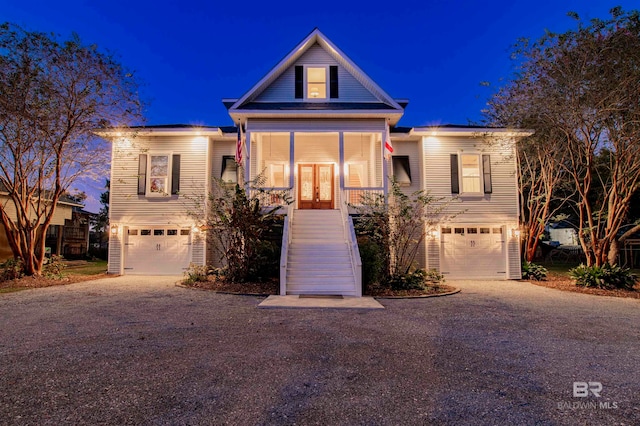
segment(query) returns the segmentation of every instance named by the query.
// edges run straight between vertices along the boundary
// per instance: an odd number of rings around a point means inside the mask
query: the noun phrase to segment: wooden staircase
[[[295,210],[295,219],[292,226],[292,235],[287,257],[286,294],[320,294],[356,296],[356,283],[352,266],[349,247],[345,241],[341,214],[339,210]]]

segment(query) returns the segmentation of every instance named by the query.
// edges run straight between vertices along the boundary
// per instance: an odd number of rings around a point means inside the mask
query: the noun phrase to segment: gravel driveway
[[[387,309],[378,311],[309,309],[305,310],[255,309],[261,298],[218,294],[175,287],[176,277],[121,277],[0,295],[0,424],[318,424],[365,425],[388,424],[546,424],[640,424],[640,301],[567,293],[519,282],[455,282],[463,291],[457,295],[440,298],[380,301]],[[576,385],[578,394],[589,392],[589,397],[573,397],[574,382],[601,382],[598,399],[599,384]]]

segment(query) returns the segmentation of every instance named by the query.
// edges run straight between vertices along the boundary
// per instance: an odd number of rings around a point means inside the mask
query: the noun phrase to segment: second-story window
[[[327,95],[327,71],[326,67],[306,67],[307,79],[307,97],[310,99],[326,99]]]
[[[339,70],[337,65],[323,66],[311,66],[295,65],[295,99],[325,99],[330,98],[335,99],[339,99],[339,86],[338,82],[339,76]]]

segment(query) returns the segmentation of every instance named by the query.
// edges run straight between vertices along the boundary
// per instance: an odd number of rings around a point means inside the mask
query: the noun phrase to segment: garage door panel
[[[485,225],[465,225],[467,226],[447,227],[441,227],[441,271],[445,276],[453,278],[504,278],[506,274],[506,253],[502,227],[489,227]]]
[[[125,255],[125,273],[129,274],[166,275],[173,275],[182,274],[184,270],[188,268],[191,256],[190,230],[186,229],[174,228],[141,227],[139,228],[130,228],[128,232]]]

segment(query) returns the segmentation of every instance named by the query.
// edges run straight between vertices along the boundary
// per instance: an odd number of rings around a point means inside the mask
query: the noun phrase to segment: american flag
[[[242,136],[241,123],[239,123],[238,126],[238,134],[236,148],[235,155],[235,159],[236,163],[241,164],[242,162]]]
[[[390,132],[388,122],[386,125],[386,137],[384,147],[384,158],[389,159],[394,150],[390,140]]]

